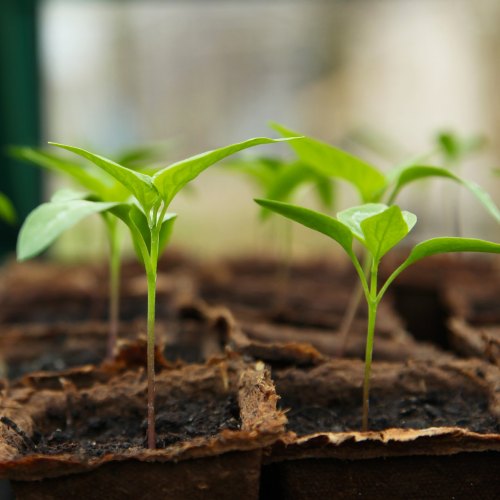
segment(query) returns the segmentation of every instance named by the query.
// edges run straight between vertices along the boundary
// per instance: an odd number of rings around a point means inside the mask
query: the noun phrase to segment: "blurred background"
[[[1,172],[0,189],[11,197],[19,213],[19,222],[39,202],[48,198],[61,181],[8,157],[4,148],[11,144],[40,145],[49,140],[80,146],[110,157],[127,147],[158,142],[165,143],[164,165],[187,156],[254,136],[277,135],[266,126],[270,119],[347,149],[384,170],[434,148],[438,132],[449,129],[464,137],[478,135],[486,137],[486,145],[461,164],[460,174],[483,185],[500,204],[500,177],[492,172],[500,166],[500,2],[494,0],[376,0],[174,1],[117,1],[4,0],[0,25]],[[269,245],[277,221],[260,224],[252,197],[260,194],[245,179],[219,166],[206,171],[171,207],[179,214],[172,243],[203,257],[263,252]],[[462,235],[499,241],[499,226],[464,189],[437,180],[431,186],[426,181],[406,190],[401,206],[418,214],[420,225],[414,239],[453,233],[452,215],[458,202]],[[88,221],[66,234],[50,252],[59,258],[72,259],[97,255],[107,250],[99,222]],[[294,241],[295,256],[332,252],[330,241],[296,227]],[[2,224],[0,236],[2,253],[14,249],[16,229]],[[354,200],[351,188],[339,183],[335,208],[345,208]],[[293,155],[287,145],[250,150],[247,154]],[[294,201],[315,206],[306,188]]]

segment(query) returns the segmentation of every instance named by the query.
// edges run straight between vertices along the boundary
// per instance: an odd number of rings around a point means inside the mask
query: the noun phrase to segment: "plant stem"
[[[340,339],[339,344],[339,348],[337,354],[339,358],[343,357],[345,352],[349,330],[350,330],[360,304],[363,293],[363,286],[362,282],[358,281],[352,293],[345,313],[342,319],[339,329],[339,335]],[[369,271],[370,259],[369,255],[365,253],[362,266],[365,276]]]
[[[155,419],[155,312],[156,290],[157,264],[158,258],[159,236],[159,228],[153,227],[151,231],[151,246],[150,265],[147,274],[148,301],[147,324],[147,370],[148,390],[147,437],[148,448],[153,450],[156,446]]]
[[[372,262],[371,275],[370,291],[368,303],[368,323],[365,356],[364,382],[363,385],[363,403],[362,426],[362,431],[366,432],[368,428],[369,398],[370,385],[371,369],[376,319],[378,305],[377,294],[377,284],[378,262]]]
[[[119,318],[120,313],[119,309],[120,289],[120,249],[119,236],[117,228],[116,220],[110,218],[107,223],[110,246],[109,279],[109,333],[107,351],[107,359],[113,359],[118,336]]]

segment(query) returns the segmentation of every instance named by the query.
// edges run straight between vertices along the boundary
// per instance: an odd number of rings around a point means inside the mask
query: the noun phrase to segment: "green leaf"
[[[438,134],[436,138],[436,141],[449,161],[456,162],[460,161],[468,155],[481,149],[485,144],[485,139],[483,136],[477,135],[464,138],[459,137],[456,133],[446,131]]]
[[[65,149],[87,159],[105,171],[129,190],[131,194],[135,196],[144,209],[149,210],[158,201],[159,197],[157,192],[150,177],[146,175],[122,166],[106,158],[77,147],[70,146],[57,143],[49,142],[49,144]]]
[[[361,227],[364,237],[366,246],[371,253],[375,261],[377,262],[406,236],[416,223],[416,216],[409,212],[402,212],[398,206],[391,206],[379,214],[369,217],[361,221]]]
[[[352,242],[353,236],[349,227],[329,216],[309,209],[286,203],[271,200],[255,199],[254,201],[261,206],[308,227],[326,235],[338,242],[344,249],[351,258],[355,258],[352,248]]]
[[[157,172],[153,177],[153,182],[165,203],[167,205],[171,202],[174,197],[186,184],[194,179],[207,168],[219,161],[235,153],[253,146],[282,142],[285,139],[255,138],[249,140],[224,147],[197,155],[173,164]]]
[[[408,257],[404,262],[401,267],[405,268],[423,258],[433,255],[446,253],[467,252],[494,253],[500,253],[500,244],[479,239],[454,237],[441,237],[427,240],[420,243],[415,246]]]
[[[474,195],[477,199],[496,220],[500,223],[500,211],[490,196],[485,190],[475,183],[464,179],[447,169],[441,167],[413,165],[400,169],[393,174],[392,178],[395,185],[390,198],[392,203],[403,187],[415,181],[430,177],[438,177],[447,178],[461,185]]]
[[[15,210],[10,200],[2,193],[0,193],[0,218],[9,224],[15,224],[17,219]]]
[[[75,162],[71,162],[58,156],[42,150],[28,147],[11,147],[8,152],[16,158],[33,163],[38,166],[57,173],[62,173],[69,176],[82,187],[94,193],[104,199],[113,179],[104,173],[100,176],[94,172],[91,173],[81,165]]]
[[[321,141],[309,137],[305,137],[299,141],[293,141],[290,145],[302,161],[325,176],[342,179],[352,184],[358,191],[363,202],[377,201],[386,186],[386,178],[379,170],[358,158]],[[298,136],[302,135],[276,123],[272,123],[271,127],[285,137]]]
[[[31,212],[26,219],[21,229],[18,240],[17,247],[17,258],[21,261],[34,257],[45,249],[57,238],[65,231],[89,215],[105,211],[115,207],[119,203],[100,202],[96,202],[78,199],[72,200],[44,203]]]
[[[368,203],[366,204],[349,208],[337,213],[338,220],[349,227],[355,237],[364,243],[364,234],[361,227],[361,222],[365,219],[381,213],[387,209],[387,205],[380,203]]]

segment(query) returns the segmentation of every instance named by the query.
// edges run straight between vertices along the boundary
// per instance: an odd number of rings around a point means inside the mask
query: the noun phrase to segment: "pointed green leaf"
[[[243,142],[234,144],[197,155],[173,164],[157,172],[153,177],[153,182],[165,203],[168,205],[174,197],[186,184],[194,179],[207,168],[226,157],[245,149],[262,144],[270,144],[284,141],[283,139],[255,138]]]
[[[17,247],[17,257],[20,261],[32,258],[44,250],[57,238],[65,231],[89,215],[105,211],[115,207],[119,203],[111,203],[87,201],[87,200],[74,199],[72,200],[44,203],[30,213],[23,224],[19,235]]]
[[[70,146],[57,143],[49,142],[49,144],[65,149],[87,159],[106,172],[128,189],[131,194],[135,196],[144,209],[148,210],[158,201],[159,197],[157,192],[150,177],[146,175],[122,166],[106,158],[77,147]]]
[[[403,187],[417,180],[432,177],[439,177],[451,179],[469,190],[495,219],[500,223],[500,211],[490,196],[485,190],[475,183],[464,179],[460,177],[451,171],[442,167],[414,165],[400,169],[393,174],[393,181],[395,185],[391,197],[391,202],[395,199]]]
[[[471,238],[449,237],[441,237],[427,240],[420,243],[415,246],[408,257],[401,266],[405,268],[423,258],[433,255],[446,253],[461,252],[499,253],[500,253],[500,244],[484,240]]]
[[[363,232],[366,246],[371,253],[375,261],[377,262],[406,236],[416,223],[416,216],[409,212],[402,212],[398,206],[391,206],[379,214],[369,217],[361,221],[361,228]]]
[[[0,218],[9,224],[15,224],[17,218],[15,210],[10,200],[2,193],[0,193]]]
[[[353,258],[352,241],[353,237],[350,229],[342,223],[331,217],[309,209],[286,203],[270,200],[255,199],[255,201],[261,206],[308,227],[326,235],[338,242],[344,249],[351,258]]]
[[[316,169],[320,174],[335,178],[339,178],[349,182],[357,189],[363,202],[377,201],[386,186],[386,178],[379,170],[358,158],[321,141],[309,137],[305,137],[299,141],[293,141],[290,145],[302,161],[311,167]],[[276,123],[272,123],[271,127],[285,137],[298,136],[302,135]]]

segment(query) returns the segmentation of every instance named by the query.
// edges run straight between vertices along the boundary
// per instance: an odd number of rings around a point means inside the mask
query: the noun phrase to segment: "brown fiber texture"
[[[146,380],[142,369],[134,370],[123,373],[103,375],[101,370],[95,369],[96,383],[80,389],[70,382],[61,385],[60,389],[34,389],[28,385],[11,389],[10,397],[4,399],[4,417],[15,423],[15,428],[2,420],[0,424],[0,476],[18,480],[34,480],[88,471],[105,465],[124,461],[147,462],[173,462],[212,457],[231,452],[258,450],[271,444],[282,434],[286,418],[282,413],[276,410],[276,395],[268,373],[262,364],[244,364],[238,359],[221,358],[204,365],[191,365],[175,369],[161,371],[157,376],[156,384],[157,416],[162,412],[162,405],[173,399],[191,401],[232,397],[237,403],[240,425],[235,429],[223,429],[213,435],[197,436],[185,441],[178,441],[161,449],[149,450],[133,441],[134,445],[125,449],[119,449],[119,440],[110,442],[111,451],[100,454],[87,453],[82,445],[76,453],[40,454],[31,443],[37,432],[48,436],[56,430],[50,416],[57,414],[64,415],[70,405],[74,419],[73,426],[87,422],[88,408],[92,408],[95,415],[126,421],[129,416],[136,413],[145,414],[146,406]]]

